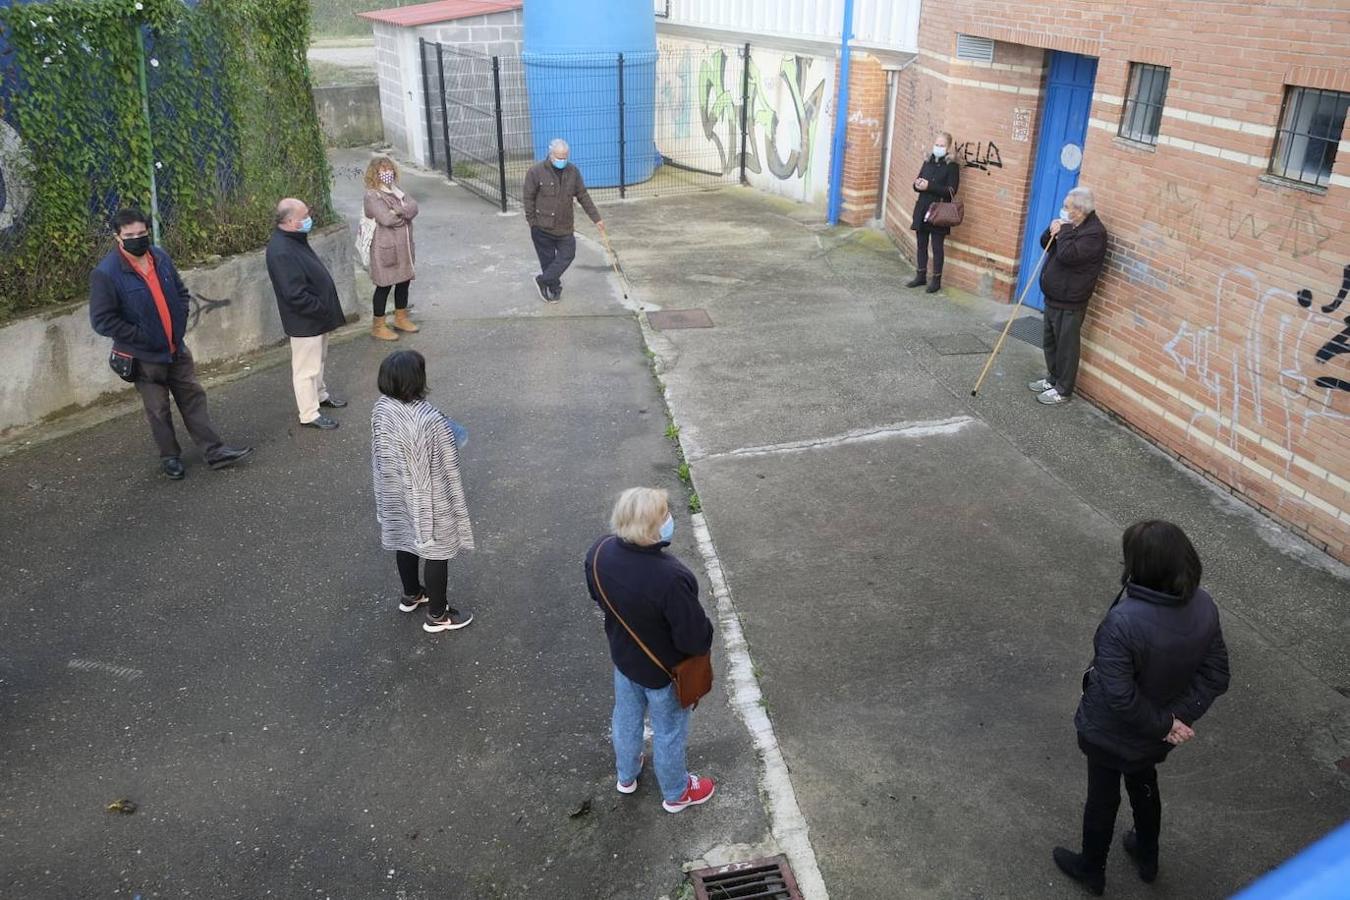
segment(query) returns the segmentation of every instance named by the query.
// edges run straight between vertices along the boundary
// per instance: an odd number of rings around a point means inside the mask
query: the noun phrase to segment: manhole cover
[[[1038,316],[1023,316],[1015,320],[1009,335],[1039,348],[1043,346],[1043,319]],[[1006,321],[1001,323],[990,323],[994,330],[1001,332],[1006,325]]]
[[[714,868],[699,870],[690,873],[695,893],[696,900],[780,900],[801,900],[802,896],[785,857],[776,856],[748,862],[738,862]]]
[[[705,309],[682,309],[657,311],[647,313],[648,319],[652,327],[658,330],[666,330],[700,328],[713,328],[713,322]]]
[[[937,354],[943,356],[966,355],[981,355],[990,352],[992,347],[976,335],[964,333],[941,335],[928,338],[927,341]]]

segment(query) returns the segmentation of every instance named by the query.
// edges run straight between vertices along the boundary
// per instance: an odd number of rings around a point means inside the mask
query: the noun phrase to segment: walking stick
[[[601,234],[610,257],[614,270],[621,280],[623,287],[623,299],[628,300],[631,286],[619,263],[617,255],[610,242],[606,231],[602,230]]]
[[[1022,306],[1028,291],[1036,279],[1056,236],[1052,235],[1041,255],[1006,323],[1004,328],[974,386],[971,392],[972,398],[976,396],[980,387],[1009,333],[1016,316],[1017,310]]]

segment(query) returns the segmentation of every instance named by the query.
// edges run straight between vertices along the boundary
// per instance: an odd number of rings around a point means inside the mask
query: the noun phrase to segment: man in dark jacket
[[[562,296],[561,276],[572,263],[576,252],[573,200],[579,203],[602,234],[606,230],[600,214],[589,196],[579,169],[568,162],[570,150],[566,142],[559,138],[550,143],[548,158],[533,165],[526,173],[523,190],[524,211],[542,272],[535,280],[540,297],[546,302],[557,302]]]
[[[336,429],[339,422],[320,412],[321,408],[339,409],[348,403],[331,395],[326,386],[324,373],[329,333],[346,323],[333,278],[307,241],[313,223],[308,206],[298,199],[285,198],[276,207],[276,227],[266,249],[266,264],[276,297],[284,330],[290,339],[294,388],[300,421],[303,426],[326,430]]]
[[[125,370],[124,380],[133,380],[142,401],[161,460],[162,472],[174,481],[186,477],[172,420],[170,395],[176,403],[185,426],[212,469],[226,468],[251,453],[253,448],[236,448],[225,445],[212,425],[203,388],[196,377],[193,358],[184,341],[191,296],[166,252],[151,244],[148,218],[138,209],[122,209],[111,222],[117,245],[91,273],[89,313],[94,332],[113,339],[113,359]]]
[[[1076,187],[1069,192],[1059,218],[1055,219],[1040,237],[1040,245],[1046,249],[1046,258],[1040,277],[1040,285],[1045,298],[1043,348],[1048,375],[1029,384],[1041,403],[1051,405],[1067,402],[1072,395],[1078,371],[1081,329],[1088,303],[1104,265],[1108,235],[1096,213],[1092,192],[1087,187]]]

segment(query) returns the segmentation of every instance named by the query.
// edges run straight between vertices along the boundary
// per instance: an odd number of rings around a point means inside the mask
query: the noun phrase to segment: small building
[[[432,104],[429,124],[423,81],[422,41],[446,45],[479,56],[520,56],[523,35],[522,0],[442,0],[422,4],[358,13],[359,17],[373,23],[377,72],[386,141],[407,157],[429,165],[432,155],[428,134],[440,143],[439,104]],[[434,59],[428,70],[436,71]],[[431,92],[437,91],[437,85],[429,85]]]

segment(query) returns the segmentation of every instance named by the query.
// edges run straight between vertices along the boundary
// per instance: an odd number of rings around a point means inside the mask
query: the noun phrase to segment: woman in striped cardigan
[[[376,510],[384,549],[395,551],[404,594],[398,609],[407,614],[427,605],[424,630],[431,633],[459,629],[472,622],[472,615],[447,605],[448,560],[475,546],[459,471],[458,451],[465,438],[463,430],[427,401],[425,358],[417,351],[398,351],[387,356],[379,368],[378,384],[381,394],[372,411],[372,462]],[[424,570],[419,580],[419,562]]]

